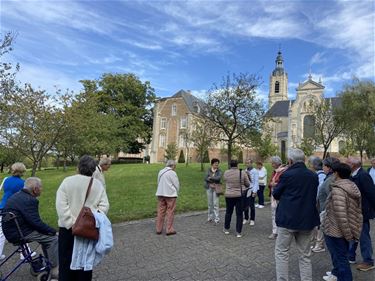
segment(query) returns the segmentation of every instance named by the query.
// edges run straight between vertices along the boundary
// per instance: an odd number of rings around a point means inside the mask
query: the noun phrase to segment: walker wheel
[[[37,276],[37,281],[49,281],[51,278],[50,274],[47,272],[45,271],[43,272],[38,275]]]

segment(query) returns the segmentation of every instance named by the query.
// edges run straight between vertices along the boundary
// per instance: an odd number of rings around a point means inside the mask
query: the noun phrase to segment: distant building
[[[315,133],[314,122],[315,124],[314,109],[314,105],[320,103],[322,99],[328,99],[324,97],[324,87],[321,81],[315,82],[309,74],[308,80],[299,84],[296,90],[296,99],[292,100],[288,99],[288,76],[283,64],[284,63],[281,51],[279,51],[276,60],[276,64],[275,68],[270,76],[269,93],[269,110],[266,112],[265,117],[272,133],[273,143],[279,146],[281,155],[285,155],[289,147],[299,147],[304,138],[312,137]],[[345,141],[341,139],[334,139],[328,151],[328,152],[333,153],[339,152],[340,147],[345,145]],[[328,98],[333,107],[339,106],[340,102],[340,98]],[[319,152],[321,148],[316,151]]]

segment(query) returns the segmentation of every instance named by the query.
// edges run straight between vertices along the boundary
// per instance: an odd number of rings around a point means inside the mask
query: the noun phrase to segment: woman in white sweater
[[[78,166],[78,174],[65,178],[58,189],[56,197],[56,208],[58,216],[59,234],[59,281],[84,281],[92,279],[92,271],[74,270],[70,270],[70,265],[73,251],[74,237],[71,229],[77,218],[84,203],[86,194],[90,180],[96,168],[95,160],[91,157],[86,155],[81,157]],[[85,206],[90,207],[93,212],[99,210],[107,214],[109,208],[109,204],[106,192],[103,186],[99,180],[93,179],[91,190],[86,201]]]
[[[262,162],[261,161],[257,161],[259,162],[256,162],[258,173],[258,178],[259,188],[257,192],[258,198],[258,204],[255,205],[255,207],[260,208],[264,208],[264,192],[265,186],[267,182],[267,171]]]

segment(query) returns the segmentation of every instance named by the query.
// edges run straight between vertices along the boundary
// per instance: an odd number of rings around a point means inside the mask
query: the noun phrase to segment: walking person
[[[334,173],[335,180],[331,185],[331,191],[327,199],[325,214],[321,225],[323,229],[326,244],[331,256],[333,267],[332,273],[322,278],[327,281],[353,281],[352,274],[348,258],[348,250],[349,242],[353,240],[358,241],[360,236],[362,221],[361,198],[361,194],[358,188],[353,182],[349,180],[351,172],[349,165],[342,163],[335,163],[332,168]]]
[[[258,176],[259,188],[257,192],[258,198],[258,204],[255,205],[255,207],[260,208],[264,208],[264,192],[267,181],[267,171],[262,162],[261,161],[257,161],[256,163],[258,174]]]
[[[361,161],[357,158],[349,158],[346,163],[350,166],[352,173],[350,179],[356,184],[359,189],[361,193],[362,212],[363,220],[363,224],[362,229],[359,240],[361,254],[363,261],[356,266],[357,270],[363,271],[367,271],[371,270],[375,268],[374,264],[372,243],[370,233],[370,219],[375,219],[375,187],[372,180],[370,175],[365,171],[363,170]],[[356,250],[359,242],[351,242],[349,248],[349,259],[350,263],[356,263]]]
[[[226,208],[224,230],[224,234],[229,234],[230,225],[233,212],[235,207],[236,213],[236,226],[237,238],[242,238],[243,213],[243,192],[246,192],[250,185],[249,179],[246,173],[239,169],[237,160],[230,160],[230,169],[224,172],[224,177],[226,184],[225,201],[226,199]]]
[[[107,157],[103,157],[105,158],[101,158],[99,162],[93,175],[94,178],[97,179],[102,183],[104,188],[106,189],[106,184],[104,174],[104,172],[108,171],[111,166],[111,159]]]
[[[58,218],[59,233],[58,238],[59,273],[58,281],[88,281],[92,280],[92,270],[85,271],[84,269],[74,270],[70,269],[72,259],[74,244],[74,237],[72,233],[72,227],[76,220],[84,204],[94,212],[99,211],[105,214],[108,212],[109,204],[106,192],[100,181],[91,178],[96,168],[96,163],[94,159],[87,155],[85,155],[80,158],[78,166],[78,174],[67,177],[63,180],[58,189],[56,195],[56,207]],[[91,179],[92,185],[86,201],[85,198]]]
[[[255,224],[255,198],[257,194],[258,188],[259,190],[258,176],[258,172],[253,166],[253,162],[250,158],[246,162],[247,167],[245,171],[246,172],[250,182],[250,186],[244,198],[244,217],[243,224],[245,224],[249,222],[250,226],[254,226]],[[249,214],[250,212],[250,216],[249,218]]]
[[[156,224],[156,232],[159,236],[161,234],[163,229],[165,217],[166,217],[166,235],[172,235],[176,234],[176,232],[173,225],[175,208],[176,208],[176,202],[180,186],[178,177],[175,171],[176,167],[176,160],[167,160],[166,167],[161,170],[158,175],[158,185],[156,195],[158,199],[157,213]]]
[[[276,215],[276,211],[278,203],[278,202],[272,195],[273,188],[276,186],[282,173],[288,168],[287,165],[282,165],[282,161],[280,157],[278,156],[275,156],[271,157],[271,163],[273,170],[269,184],[269,190],[270,194],[269,194],[271,201],[272,224],[272,233],[267,238],[273,240],[277,238],[277,234]]]
[[[220,163],[219,159],[215,158],[214,157],[211,161],[211,166],[207,171],[205,178],[205,182],[204,186],[206,190],[208,203],[208,217],[207,221],[209,222],[213,222],[216,224],[218,224],[220,220],[219,215],[219,196],[215,191],[215,187],[211,184],[221,184],[221,180],[222,174],[221,170],[219,168],[219,163]]]
[[[307,168],[304,162],[306,157],[301,149],[289,149],[288,156],[289,167],[280,177],[278,184],[274,188],[272,194],[275,199],[279,201],[276,212],[276,224],[278,228],[278,235],[276,240],[275,251],[276,269],[277,281],[289,281],[289,275],[288,271],[289,261],[289,252],[292,241],[295,240],[299,254],[299,263],[300,277],[302,281],[312,281],[312,268],[310,256],[311,254],[310,243],[313,230],[319,223],[319,216],[316,207],[316,198],[318,183],[318,176]]]

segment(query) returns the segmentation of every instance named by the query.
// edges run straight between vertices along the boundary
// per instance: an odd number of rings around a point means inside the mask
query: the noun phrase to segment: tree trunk
[[[327,155],[328,147],[324,146],[323,159],[325,159]]]
[[[363,155],[363,149],[361,149],[360,152],[360,159],[362,163]]]
[[[42,158],[38,163],[38,171],[41,171],[42,162]]]
[[[36,170],[38,166],[38,162],[36,159],[33,163],[31,176],[34,177],[36,173]]]
[[[0,172],[3,173],[4,169],[4,163],[3,162],[1,163]]]
[[[63,171],[66,172],[67,170],[67,157],[64,157],[63,164]]]
[[[232,140],[228,141],[228,149],[227,153],[228,159],[228,168],[230,168],[230,163],[232,159],[231,160],[232,156],[232,141],[230,141]]]

